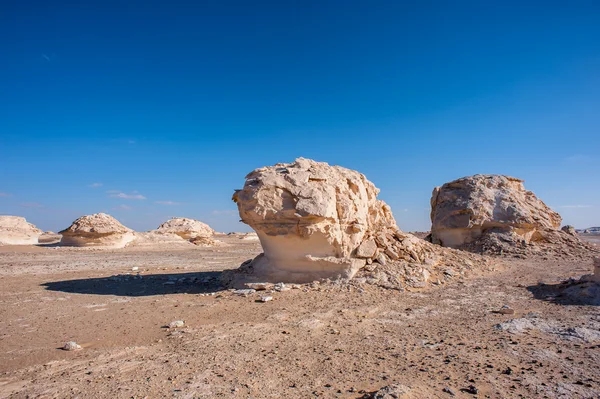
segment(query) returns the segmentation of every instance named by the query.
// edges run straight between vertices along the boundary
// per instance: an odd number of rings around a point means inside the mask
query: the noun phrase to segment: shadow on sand
[[[583,305],[600,306],[600,285],[589,282],[584,282],[571,279],[561,283],[555,284],[548,284],[540,283],[526,288],[530,291],[536,299],[563,305],[579,306]]]
[[[40,285],[49,290],[70,293],[100,295],[133,296],[131,297],[176,294],[203,294],[221,291],[225,289],[220,282],[221,272],[195,272],[193,273],[138,275],[117,275],[109,277],[59,281],[55,282],[48,282]]]

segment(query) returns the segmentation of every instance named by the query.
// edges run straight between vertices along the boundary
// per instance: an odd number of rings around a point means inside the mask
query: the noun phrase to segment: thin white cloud
[[[216,215],[237,215],[239,211],[235,210],[213,210],[211,213],[211,214]]]
[[[89,185],[88,186],[88,187],[95,188],[97,188],[103,186],[103,183],[95,182],[97,183],[93,183]]]
[[[181,203],[180,202],[170,201],[156,201],[153,203],[163,205],[181,205]]]
[[[111,209],[116,210],[129,210],[133,209],[132,207],[124,204],[123,204],[113,208]]]
[[[592,206],[590,205],[582,205],[578,204],[576,205],[564,205],[557,207],[560,208],[578,209],[583,208],[592,208]]]
[[[11,195],[12,194],[1,192],[0,193],[0,197],[10,197]]]
[[[42,54],[41,57],[46,60],[46,61],[51,62],[51,58],[46,54]]]
[[[34,202],[27,202],[23,203],[20,203],[19,206],[27,208],[42,208],[43,206],[42,204]]]
[[[137,142],[134,140],[128,140],[127,143],[131,145],[135,144]]]
[[[569,163],[590,163],[594,161],[594,160],[595,159],[590,156],[581,154],[577,154],[564,158],[565,159],[563,160]]]
[[[140,194],[135,192],[131,194],[127,194],[122,192],[108,192],[111,193],[108,197],[115,198],[125,199],[134,200],[144,200],[147,198],[146,197]]]

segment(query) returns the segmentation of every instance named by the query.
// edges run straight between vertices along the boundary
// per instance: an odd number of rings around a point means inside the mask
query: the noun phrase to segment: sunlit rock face
[[[194,219],[178,217],[177,218],[173,218],[160,225],[155,232],[161,234],[176,234],[186,240],[190,240],[198,238],[211,238],[214,234],[214,230],[209,225]]]
[[[130,229],[124,226],[118,221],[110,215],[102,213],[83,216],[74,221],[70,227],[58,233],[63,236],[59,244],[64,246],[87,247],[122,248],[126,246],[136,238],[135,233]]]
[[[376,198],[379,191],[364,175],[356,171],[307,159],[299,158],[295,162],[256,169],[248,175],[243,189],[235,192],[233,200],[237,203],[241,219],[256,231],[264,251],[251,263],[255,273],[273,281],[305,282],[323,278],[350,278],[369,260],[377,259],[383,252],[387,239],[394,240],[393,236],[398,229],[389,206]]]
[[[501,234],[503,239],[528,242],[541,239],[545,230],[555,231],[559,228],[562,220],[561,216],[552,210],[532,193],[524,188],[523,180],[501,175],[482,175],[478,174],[452,181],[434,189],[431,200],[432,242],[445,246],[457,248],[472,243],[487,234]]]
[[[43,231],[39,229],[34,225],[27,222],[25,218],[17,216],[0,216],[0,245],[33,245],[38,244],[38,239],[43,233]]]

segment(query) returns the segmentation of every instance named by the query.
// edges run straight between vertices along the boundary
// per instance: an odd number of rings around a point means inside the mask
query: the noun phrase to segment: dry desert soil
[[[219,288],[220,271],[235,268],[260,252],[260,243],[224,236],[227,246],[207,248],[127,248],[120,250],[95,250],[29,246],[0,248],[0,398],[370,398],[382,387],[399,385],[395,398],[600,398],[600,306],[560,296],[559,282],[591,272],[591,257],[549,256],[545,259],[503,259],[495,266],[466,276],[442,286],[404,292],[367,285],[313,284],[279,292],[258,292],[245,296]],[[76,341],[84,348],[73,352],[60,349],[67,341]],[[175,319],[186,322],[182,328],[165,328]],[[505,305],[515,310],[514,314],[494,313]],[[256,301],[265,294],[274,298],[268,302]]]

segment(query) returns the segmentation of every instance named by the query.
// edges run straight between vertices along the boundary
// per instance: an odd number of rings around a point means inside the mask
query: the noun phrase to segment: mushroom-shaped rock
[[[252,261],[251,266],[255,275],[264,277],[266,281],[302,283],[324,278],[350,278],[369,261],[383,257],[392,259],[410,255],[399,249],[402,240],[406,238],[406,244],[412,246],[411,239],[420,240],[399,231],[389,206],[376,198],[379,191],[362,173],[338,166],[331,166],[326,163],[300,158],[294,162],[256,169],[248,175],[243,189],[235,192],[233,199],[237,204],[242,221],[252,227],[259,237],[264,252]]]
[[[198,238],[209,238],[214,235],[214,231],[211,227],[204,223],[194,219],[176,217],[178,218],[173,218],[162,224],[154,231],[161,234],[176,234],[185,239],[190,240]]]
[[[103,213],[83,216],[74,221],[70,227],[58,233],[62,235],[60,244],[65,246],[88,247],[123,248],[136,238],[135,233],[130,229],[124,226],[118,221],[110,215]]]
[[[17,216],[0,216],[0,245],[31,245],[38,244],[38,240],[43,231],[39,229],[34,225],[27,222],[25,218]]]
[[[432,242],[445,246],[457,248],[474,242],[487,234],[502,234],[511,240],[528,242],[539,240],[545,230],[557,231],[560,226],[562,218],[523,186],[523,180],[501,175],[487,175],[479,174],[452,181],[434,189],[431,197]]]

